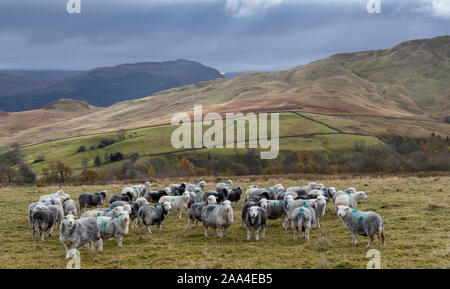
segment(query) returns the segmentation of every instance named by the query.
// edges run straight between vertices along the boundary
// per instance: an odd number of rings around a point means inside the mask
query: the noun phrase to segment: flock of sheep
[[[216,236],[222,238],[226,233],[227,228],[233,224],[233,207],[237,206],[243,192],[241,187],[233,188],[232,180],[216,184],[216,190],[205,190],[207,184],[203,181],[196,184],[176,184],[159,191],[150,190],[151,183],[124,188],[120,194],[114,195],[109,199],[109,208],[98,208],[106,203],[107,190],[96,193],[82,193],[77,202],[71,199],[69,195],[60,190],[52,194],[41,196],[38,201],[30,204],[28,208],[29,223],[33,239],[37,231],[43,241],[45,236],[51,236],[59,224],[60,240],[65,248],[68,257],[79,246],[84,245],[94,253],[94,242],[97,243],[99,252],[103,250],[103,239],[116,238],[121,248],[123,236],[127,234],[131,222],[131,229],[137,228],[140,234],[142,225],[146,226],[146,234],[152,234],[149,226],[156,225],[157,230],[161,230],[161,225],[170,211],[175,212],[180,220],[183,212],[189,217],[185,230],[190,229],[192,222],[203,224],[205,237],[208,237],[208,228],[212,228]],[[308,242],[311,228],[320,228],[319,219],[324,216],[328,209],[327,204],[333,202],[337,215],[352,234],[353,245],[357,244],[356,234],[366,236],[370,239],[367,246],[371,248],[376,234],[384,248],[385,236],[382,217],[375,212],[354,210],[358,203],[368,198],[364,191],[356,191],[354,187],[338,191],[333,187],[327,188],[323,185],[312,182],[305,186],[290,187],[286,189],[280,184],[265,188],[249,185],[243,198],[241,227],[247,226],[247,240],[251,239],[252,231],[258,241],[260,229],[264,238],[268,219],[282,219],[282,228],[287,231],[289,223],[294,231],[294,240],[297,240],[298,232],[302,233]],[[86,211],[90,207],[96,207],[92,210]],[[81,216],[77,219],[80,212]]]

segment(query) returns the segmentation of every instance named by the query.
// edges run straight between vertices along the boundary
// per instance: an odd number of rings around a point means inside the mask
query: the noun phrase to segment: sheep
[[[104,216],[107,217],[118,215],[118,213],[122,211],[126,211],[129,215],[130,210],[132,209],[127,209],[126,210],[124,206],[116,206],[113,208],[105,209],[105,208],[90,210],[91,211],[86,211],[82,214],[80,218],[85,218],[92,217],[96,218]],[[127,205],[131,207],[129,204],[125,204]]]
[[[131,202],[133,195],[129,192],[125,193],[127,194],[120,194],[111,196],[109,203],[111,204],[117,201]]]
[[[297,241],[298,230],[304,232],[304,236],[308,242],[310,241],[309,234],[311,227],[316,223],[315,214],[315,209],[316,204],[315,203],[310,206],[303,206],[298,208],[293,211],[292,216],[292,220],[291,225],[294,230],[294,241]]]
[[[248,199],[254,196],[260,196],[269,200],[270,199],[272,194],[266,189],[254,188],[250,188],[252,189],[247,189],[246,193],[244,196],[244,203],[247,202]],[[274,196],[273,197],[274,199]]]
[[[181,183],[181,185],[176,184],[172,184],[169,188],[170,188],[170,191],[169,196],[181,196],[186,190],[186,183]]]
[[[190,199],[189,197],[188,208],[190,208],[193,204],[198,203],[202,201],[201,192],[201,191],[197,189],[193,191],[187,189],[185,190],[189,193]]]
[[[195,184],[186,184],[186,190],[193,192],[194,191],[199,191],[201,192],[205,187],[206,189],[207,183],[204,181],[200,181],[199,183]]]
[[[151,185],[151,183],[147,181],[147,182],[144,183],[146,184],[133,186],[131,187],[127,187],[122,190],[121,194],[124,195],[128,195],[128,192],[132,196],[130,201],[134,202],[139,196],[143,196],[147,190],[148,190]]]
[[[241,227],[243,227],[245,222],[245,219],[248,212],[248,209],[253,206],[259,206],[265,209],[267,209],[267,199],[263,198],[259,199],[250,199],[244,204],[242,208],[241,219]]]
[[[34,239],[35,232],[39,232],[41,241],[44,241],[44,235],[52,236],[53,228],[56,222],[56,215],[50,210],[47,207],[43,206],[42,207],[36,208],[36,210],[32,213],[31,217],[32,221],[32,237],[33,241]]]
[[[66,194],[65,194],[63,190],[58,190],[58,191],[52,194],[40,196],[39,201],[42,202],[43,202],[54,199],[60,199],[62,203],[63,202],[69,199],[70,199],[70,195]]]
[[[164,189],[166,190],[152,191],[148,191],[144,194],[144,198],[149,202],[153,203],[157,203],[162,196],[166,196],[170,194],[170,189],[168,188]]]
[[[275,219],[280,218],[285,216],[287,212],[287,204],[286,200],[280,200],[282,201],[276,200],[268,200],[267,203],[267,207],[266,211],[268,219]]]
[[[139,208],[140,207],[144,205],[149,205],[149,202],[144,198],[143,197],[136,199],[136,201],[135,202],[139,204]]]
[[[92,193],[94,194],[88,193],[84,193],[80,195],[78,200],[81,212],[84,212],[87,207],[97,207],[103,205],[106,199],[107,194],[107,190],[104,190],[99,193]]]
[[[79,206],[77,202],[71,199],[69,199],[63,203],[64,215],[71,214],[75,216],[76,217],[78,216],[79,208]]]
[[[286,231],[287,227],[287,223],[290,219],[292,223],[292,214],[295,209],[302,206],[305,207],[312,206],[314,207],[315,217],[315,228],[320,228],[320,224],[319,221],[320,217],[324,216],[325,212],[326,204],[326,199],[324,196],[320,195],[315,199],[307,200],[293,200],[290,198],[288,198],[287,203],[287,212],[283,225],[283,227]]]
[[[141,226],[143,223],[146,227],[146,234],[152,234],[150,227],[152,225],[157,225],[157,230],[161,230],[161,225],[165,218],[168,212],[172,210],[171,202],[167,201],[162,201],[161,203],[154,205],[156,206],[145,205],[139,208],[138,215],[138,230],[141,234]]]
[[[55,217],[55,223],[54,225],[56,229],[57,229],[59,222],[60,224],[62,220],[65,215],[64,213],[64,209],[62,203],[59,199],[55,199],[53,205],[48,205],[47,208],[54,213]]]
[[[225,188],[221,189],[223,190],[219,190],[219,192],[210,190],[205,191],[204,195],[203,196],[203,201],[205,202],[210,195],[214,195],[216,198],[218,203],[220,203],[226,200],[227,194],[228,196],[227,189]]]
[[[345,190],[340,190],[334,193],[333,198],[332,197],[333,202],[333,204],[338,196],[350,193],[356,193],[356,192],[355,188],[351,187],[352,188],[349,188]]]
[[[76,220],[74,216],[70,214],[66,215],[61,223],[60,234],[60,240],[64,246],[67,254],[69,250],[75,249],[81,245],[85,245],[92,252],[94,252],[94,248],[93,244],[94,240],[98,246],[98,252],[102,251],[103,247],[103,242],[101,238],[97,223],[95,218],[87,218]]]
[[[337,197],[335,201],[335,208],[337,213],[337,208],[340,204],[341,205],[347,206],[352,208],[356,208],[358,203],[362,200],[363,200],[367,199],[367,195],[362,191],[360,191],[353,194],[344,194]]]
[[[226,229],[233,224],[233,210],[231,206],[231,201],[225,200],[222,204],[205,206],[202,209],[201,215],[205,234],[205,237],[208,237],[207,229],[210,227],[214,229],[215,235],[221,238],[226,234]],[[217,229],[219,229],[219,236],[217,233]]]
[[[110,204],[109,208],[111,209],[115,209],[113,208],[120,206],[124,206],[128,204],[129,206],[129,203],[124,201],[117,201],[115,202],[111,204]]]
[[[160,204],[166,201],[170,202],[172,207],[172,210],[177,212],[178,214],[178,218],[181,219],[181,216],[183,209],[187,211],[189,201],[190,197],[189,192],[184,192],[182,196],[165,196],[160,198],[159,203]]]
[[[228,193],[227,200],[228,200],[233,203],[234,201],[234,206],[238,206],[237,205],[240,199],[242,192],[242,188],[240,186],[235,189],[233,189]]]
[[[269,199],[272,200],[276,200],[279,193],[281,192],[281,193],[285,191],[283,185],[281,184],[274,185],[276,186],[266,188],[269,192]]]
[[[202,208],[205,206],[212,205],[216,205],[217,203],[215,195],[211,195],[207,198],[206,202],[197,202],[192,205],[189,210],[189,216],[188,223],[185,229],[190,229],[190,224],[191,226],[192,221],[196,221],[196,228],[198,225],[198,221],[202,221],[201,216]]]
[[[358,242],[356,238],[356,234],[364,236],[368,236],[369,241],[366,248],[372,248],[375,233],[381,242],[381,246],[385,248],[385,236],[383,220],[381,216],[374,212],[370,211],[361,211],[355,210],[347,206],[339,205],[337,211],[339,217],[345,225],[345,226],[352,234],[352,242],[355,247]]]
[[[251,240],[251,230],[255,231],[255,240],[259,240],[259,231],[262,227],[262,235],[263,239],[265,236],[265,232],[267,219],[266,210],[260,207],[256,206],[252,206],[248,209],[248,213],[246,214],[245,223],[247,227],[247,240]]]
[[[224,183],[220,183],[216,184],[216,191],[218,192],[224,189],[228,189],[227,190],[232,188],[232,184],[233,184],[231,180],[228,180]]]
[[[138,212],[140,208],[140,205],[138,203],[134,202],[130,204],[131,210],[130,216],[131,224],[131,229],[132,229],[137,226],[138,216]]]
[[[114,209],[114,213],[112,217],[107,217],[103,216],[96,218],[97,224],[100,234],[101,238],[106,238],[108,239],[113,237],[118,239],[118,247],[123,247],[122,242],[124,234],[125,236],[128,232],[129,220],[130,220],[128,212],[122,209],[120,210],[116,210],[123,207],[118,207]]]

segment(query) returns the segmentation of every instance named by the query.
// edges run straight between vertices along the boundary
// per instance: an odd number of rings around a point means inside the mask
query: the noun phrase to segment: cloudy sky
[[[67,14],[66,3],[70,0],[0,0],[0,69],[49,69],[82,70],[96,67],[144,61],[157,61],[181,58],[196,60],[223,72],[260,70],[265,71],[285,69],[342,52],[388,48],[402,41],[450,34],[450,0],[380,0],[382,13],[369,14],[366,9],[368,0],[120,0],[81,0],[81,14]]]

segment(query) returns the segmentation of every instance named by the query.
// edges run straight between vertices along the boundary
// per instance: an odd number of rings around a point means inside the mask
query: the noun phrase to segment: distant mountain
[[[22,77],[17,75],[5,74],[1,74],[0,72],[0,97],[2,96],[6,96],[19,92],[28,90],[39,87],[41,86],[40,82]]]
[[[3,86],[0,86],[0,110],[12,112],[39,108],[50,102],[63,98],[67,98],[84,101],[95,106],[108,106],[120,101],[140,98],[148,96],[158,91],[223,77],[217,70],[205,66],[198,62],[179,59],[174,61],[156,62],[148,62],[132,64],[124,64],[112,67],[96,68],[52,83],[47,86],[34,88],[22,91],[16,91],[9,89],[13,93],[2,93]]]
[[[58,80],[74,76],[82,72],[83,71],[76,71],[54,70],[0,70],[0,74],[4,74],[15,75],[19,76],[36,81],[42,81],[47,83]]]
[[[299,111],[341,115],[372,115],[410,119],[433,120],[440,127],[443,135],[450,135],[450,125],[443,123],[444,116],[450,116],[450,35],[428,39],[414,40],[402,43],[389,49],[337,54],[330,57],[286,70],[267,73],[257,72],[240,74],[230,79],[218,79],[200,82],[157,92],[147,97],[120,102],[108,107],[92,109],[89,114],[82,114],[71,119],[52,125],[51,129],[35,128],[20,130],[21,121],[14,123],[12,112],[6,122],[0,122],[0,147],[5,147],[15,141],[22,143],[35,143],[44,139],[70,137],[169,123],[175,113],[183,111],[191,113],[195,104],[203,104],[203,113],[217,112],[223,115],[228,112],[252,112]],[[368,123],[366,131],[375,134],[386,129],[385,125],[379,130],[375,123]],[[14,126],[16,136],[8,135],[9,131],[4,133],[3,126]],[[391,133],[395,134],[395,124],[392,123]],[[99,83],[96,87],[100,87],[103,78],[99,77]],[[434,131],[425,129],[426,135]],[[353,122],[345,122],[349,127]],[[85,74],[98,72],[94,70]]]

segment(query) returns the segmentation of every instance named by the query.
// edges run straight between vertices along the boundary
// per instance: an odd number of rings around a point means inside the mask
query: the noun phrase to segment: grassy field
[[[81,268],[354,268],[365,268],[367,262],[366,253],[367,238],[360,236],[358,247],[351,245],[351,234],[346,230],[330,205],[327,214],[321,220],[321,228],[311,230],[311,244],[306,244],[304,238],[294,243],[292,230],[282,231],[281,220],[269,220],[266,239],[246,241],[246,229],[240,227],[241,202],[234,210],[235,220],[226,237],[220,240],[211,233],[209,238],[205,238],[201,227],[183,233],[187,220],[184,215],[181,222],[173,214],[162,224],[162,232],[152,228],[153,236],[140,235],[134,230],[124,237],[124,248],[118,248],[115,240],[104,240],[104,251],[93,255],[85,248],[81,248]],[[366,192],[369,198],[361,203],[357,209],[375,211],[384,218],[386,235],[386,248],[381,248],[377,239],[373,247],[381,251],[381,268],[450,268],[449,245],[450,229],[449,214],[450,194],[449,196],[450,176],[420,178],[414,177],[392,177],[384,178],[327,176],[315,181],[341,189],[353,186]],[[76,200],[80,193],[87,191],[91,192],[106,188],[110,194],[118,193],[127,184],[113,184],[104,186],[23,187],[1,187],[0,193],[0,268],[66,268],[65,251],[56,234],[44,241],[32,241],[27,218],[27,206],[41,195],[54,192],[58,189],[62,189]],[[295,176],[264,178],[266,177],[250,177],[232,178],[235,184],[245,187],[252,184],[264,187],[281,182],[285,187],[309,183],[309,179],[300,179]],[[161,188],[182,179],[153,180],[154,188]],[[208,190],[223,179],[208,177]],[[199,179],[187,179],[190,183]]]
[[[178,126],[163,126],[144,128],[133,130],[126,132],[126,139],[103,148],[90,150],[91,145],[95,147],[101,140],[107,138],[118,140],[118,132],[73,138],[48,142],[23,148],[26,161],[31,164],[33,171],[39,175],[43,167],[47,166],[50,161],[59,160],[70,166],[75,170],[83,169],[82,159],[86,158],[89,162],[88,167],[93,167],[93,161],[96,155],[103,157],[112,153],[121,152],[126,156],[137,153],[141,156],[152,154],[178,151],[171,144],[171,134]],[[303,150],[314,151],[321,151],[352,150],[356,142],[364,143],[368,146],[383,143],[377,138],[372,136],[341,134],[337,131],[318,122],[304,118],[294,113],[280,113],[280,127],[279,131],[280,141],[280,150],[293,151]],[[236,149],[215,149],[210,151],[216,154],[234,154]],[[32,162],[40,155],[45,155],[45,161],[36,163]],[[112,166],[120,166],[122,162],[104,165],[106,169]],[[78,148],[82,145],[86,146],[86,151],[77,153]],[[137,132],[137,137],[130,138],[127,136]],[[0,155],[0,162],[4,157],[4,150]],[[210,126],[203,126],[204,133]],[[224,128],[224,141],[226,142],[226,134]],[[246,129],[248,141],[248,122]],[[308,134],[312,136],[303,137]],[[201,152],[205,150],[197,150]]]

